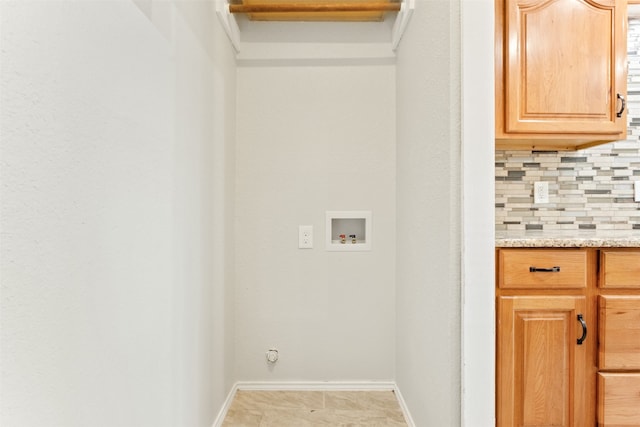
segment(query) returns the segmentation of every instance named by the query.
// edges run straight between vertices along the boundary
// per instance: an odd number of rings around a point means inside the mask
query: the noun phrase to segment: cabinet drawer
[[[613,373],[598,373],[598,407],[597,414],[599,427],[621,427],[625,426],[634,427],[640,426],[640,374],[636,373],[631,374]]]
[[[640,369],[640,296],[599,296],[599,369]]]
[[[622,250],[603,250],[601,253],[601,266],[599,286],[603,288],[636,288],[640,289],[640,251]]]
[[[533,289],[542,288],[546,289],[559,288],[585,288],[587,283],[587,254],[586,250],[563,249],[555,250],[501,249],[498,256],[499,280],[498,286],[502,288],[515,289]]]

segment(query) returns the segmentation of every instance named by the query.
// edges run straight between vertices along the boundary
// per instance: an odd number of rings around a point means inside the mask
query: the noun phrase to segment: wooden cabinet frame
[[[499,248],[496,257],[496,323],[496,414],[498,427],[543,426],[582,427],[586,426],[611,427],[638,427],[640,423],[640,303],[640,248]],[[581,347],[575,345],[581,329],[575,317],[582,313],[587,326],[587,338]]]
[[[589,355],[589,345],[575,343],[582,333],[577,320],[577,315],[585,316],[587,312],[586,296],[502,296],[498,302],[499,323],[498,328],[498,406],[501,426],[585,426],[592,412],[587,409],[592,398],[586,395],[591,385],[586,374],[592,359]]]
[[[583,427],[596,424],[596,362],[597,338],[595,334],[597,321],[596,292],[598,252],[594,249],[505,248],[499,249],[496,258],[497,335],[496,344],[496,411],[498,427],[542,426]],[[587,337],[581,345],[576,342],[582,336],[582,326],[576,317],[581,314],[587,326]],[[559,272],[530,273],[531,267],[544,269],[553,266],[561,267]],[[530,275],[553,275],[538,280]]]
[[[572,150],[626,138],[626,109],[622,106],[626,99],[627,74],[626,31],[627,25],[626,0],[496,0],[496,26],[495,51],[496,149]]]

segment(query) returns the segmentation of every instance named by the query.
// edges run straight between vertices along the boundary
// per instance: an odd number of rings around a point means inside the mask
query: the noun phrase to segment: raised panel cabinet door
[[[623,112],[618,118],[623,102],[618,96],[626,98],[626,0],[505,0],[505,132],[510,133],[539,133],[614,134],[622,132],[626,129],[626,118]]]
[[[598,427],[636,427],[640,426],[640,373],[598,373]]]
[[[497,427],[534,427],[538,426],[581,427],[593,425],[595,420],[594,399],[589,391],[593,386],[588,384],[587,361],[590,346],[578,344],[578,339],[583,337],[583,329],[577,315],[584,315],[587,305],[585,296],[503,296],[498,298],[497,383]],[[592,319],[585,317],[587,323]]]
[[[640,370],[640,296],[599,296],[599,346],[598,350],[599,358],[599,368],[605,370]]]

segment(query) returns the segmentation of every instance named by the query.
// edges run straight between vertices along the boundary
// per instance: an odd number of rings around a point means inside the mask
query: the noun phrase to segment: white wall
[[[417,426],[460,426],[461,378],[461,299],[461,214],[460,59],[460,42],[459,1],[437,1],[417,1],[415,11],[398,51],[397,78],[398,131],[397,136],[397,214],[396,381]]]
[[[304,63],[240,68],[238,185],[235,189],[235,70],[229,45],[205,3],[138,0],[117,2],[1,2],[0,233],[0,421],[1,425],[209,425],[234,380],[397,380],[418,425],[457,425],[460,408],[460,217],[459,89],[457,3],[421,0],[400,50],[398,67],[397,238],[396,242],[395,77],[393,67],[357,61]],[[482,338],[492,337],[492,302],[486,304],[487,246],[493,239],[476,226],[494,223],[481,198],[491,174],[475,161],[492,154],[490,131],[479,121],[465,120],[465,184],[478,190],[465,192],[465,268],[475,276],[465,278],[465,314],[479,314],[480,323],[465,319],[466,426],[486,425],[492,414],[492,351],[483,351]],[[376,240],[372,253],[326,253],[322,248],[325,209],[373,209]],[[478,42],[478,30],[486,41],[492,1],[477,0],[483,15],[468,7],[466,42]],[[296,248],[297,224],[315,225],[316,249],[302,252]],[[464,51],[467,70],[492,63],[479,44]],[[480,90],[464,100],[467,117],[487,110],[482,100],[493,96]],[[264,363],[264,350],[273,344],[281,349],[281,360],[272,371]],[[238,202],[238,261],[233,233],[236,197]],[[398,255],[398,302],[394,304],[394,258]],[[239,300],[233,307],[234,275],[237,267]],[[478,80],[467,72],[465,81]]]
[[[1,383],[0,424],[20,426],[210,426],[230,387],[232,350],[223,347],[232,331],[233,316],[228,267],[233,264],[231,226],[233,187],[233,158],[234,68],[232,55],[208,3],[196,2],[185,4],[141,0],[127,1],[2,2],[1,170],[0,250],[1,286]]]
[[[418,0],[416,13],[400,46],[397,76],[398,105],[397,196],[397,329],[395,377],[418,425],[445,425],[492,426],[494,422],[494,365],[493,240],[493,4],[492,0],[462,0],[458,2]],[[271,56],[309,58],[319,54],[329,58],[364,58],[384,61],[388,54],[383,45],[354,43],[316,46],[309,41],[301,46],[285,45],[279,50],[269,43],[269,33],[243,27],[243,38],[248,32],[249,48],[240,52],[243,63],[251,64]],[[274,32],[279,42],[303,39],[307,34],[288,27]],[[345,40],[343,32],[323,31],[324,37]],[[248,352],[252,358],[260,357],[262,349],[258,347]],[[258,376],[267,379],[281,379],[282,375],[275,373]],[[270,314],[258,310],[260,317]],[[287,224],[287,234],[293,224]]]
[[[394,292],[395,222],[395,67],[391,65],[366,65],[356,61],[340,64],[305,60],[301,63],[282,61],[277,66],[245,66],[238,69],[236,228],[237,235],[236,352],[236,375],[238,380],[305,381],[340,380],[344,381],[393,380],[395,320]],[[325,252],[325,214],[326,210],[371,210],[373,214],[373,249],[369,252]],[[314,249],[298,250],[298,225],[314,225]],[[267,366],[264,353],[272,345],[280,350],[280,359],[272,369]]]
[[[461,0],[462,64],[462,85],[463,113],[462,117],[463,213],[463,329],[462,425],[470,427],[495,427],[495,315],[494,210],[494,122],[494,0]]]

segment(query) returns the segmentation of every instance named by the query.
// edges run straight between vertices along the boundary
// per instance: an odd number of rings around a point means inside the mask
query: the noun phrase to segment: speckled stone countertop
[[[604,230],[600,231],[592,230],[566,231],[496,231],[496,238],[495,243],[496,247],[520,247],[524,248],[529,247],[548,247],[552,248],[557,247],[640,247],[640,230],[626,230],[622,231]]]

